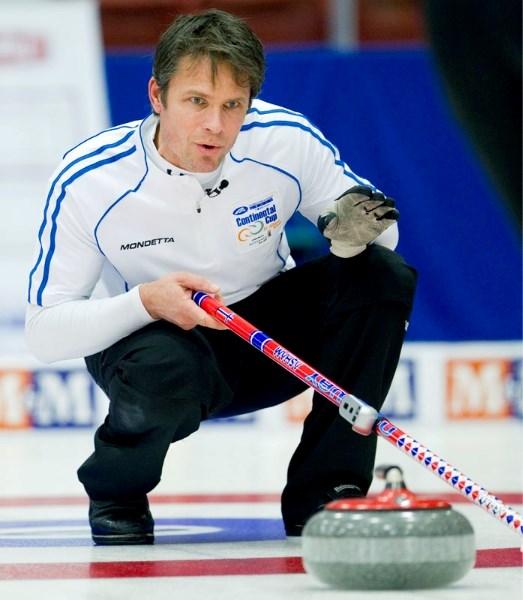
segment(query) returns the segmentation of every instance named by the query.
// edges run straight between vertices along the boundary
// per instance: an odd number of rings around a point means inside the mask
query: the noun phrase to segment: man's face
[[[237,85],[228,63],[220,63],[214,82],[212,80],[209,58],[195,59],[184,57],[180,62],[178,70],[170,80],[164,104],[160,98],[160,90],[153,77],[149,83],[149,95],[153,108],[159,115],[159,123],[155,143],[161,156],[174,165],[185,170],[195,172],[210,172],[216,169],[235,142],[249,106],[250,88]]]

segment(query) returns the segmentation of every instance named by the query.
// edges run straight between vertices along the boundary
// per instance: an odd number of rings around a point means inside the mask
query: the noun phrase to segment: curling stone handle
[[[406,485],[404,479],[402,470],[399,466],[395,465],[381,465],[376,467],[374,472],[377,477],[386,481],[385,489],[406,489]]]

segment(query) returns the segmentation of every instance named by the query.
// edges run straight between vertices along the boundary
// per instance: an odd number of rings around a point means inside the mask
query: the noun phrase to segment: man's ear
[[[155,78],[151,77],[149,81],[148,88],[148,92],[150,101],[152,108],[155,113],[160,114],[163,107],[161,99],[161,91],[159,86]]]

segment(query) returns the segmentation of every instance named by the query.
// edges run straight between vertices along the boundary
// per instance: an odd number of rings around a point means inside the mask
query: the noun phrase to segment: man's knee
[[[198,395],[188,396],[181,393],[177,384],[178,377],[170,373],[168,369],[162,369],[161,365],[123,361],[116,369],[109,387],[109,423],[113,431],[126,435],[143,435],[154,431],[158,434],[162,429],[165,435],[170,435],[183,430],[185,437],[198,429],[202,416],[202,410]],[[193,373],[186,376],[192,377]]]
[[[393,251],[381,246],[376,245],[371,247],[370,256],[370,268],[389,290],[389,293],[397,295],[407,303],[411,303],[415,292],[417,281],[417,273],[415,269],[407,263],[401,255]]]
[[[345,262],[340,264],[339,285],[343,291],[340,295],[340,305],[351,307],[373,304],[380,302],[399,302],[410,308],[412,307],[416,286],[417,276],[415,269],[406,262],[401,255],[387,248],[377,245],[370,245],[362,254],[350,259],[338,259]]]
[[[107,367],[111,377],[106,386],[110,401],[109,412],[109,423],[115,432],[132,435],[142,435],[156,429],[179,440],[197,430],[202,420],[206,419],[215,404],[223,404],[224,396],[228,400],[228,389],[222,381],[212,352],[202,336],[182,334],[181,338],[165,336],[165,332],[158,331],[146,338],[129,342],[125,352],[119,354],[115,362]]]

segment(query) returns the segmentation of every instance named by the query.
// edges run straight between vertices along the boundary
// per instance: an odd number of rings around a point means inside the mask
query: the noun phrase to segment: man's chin
[[[223,160],[223,156],[215,159],[207,159],[203,160],[195,161],[195,169],[192,169],[193,171],[203,173],[207,173],[215,171],[219,166]]]

